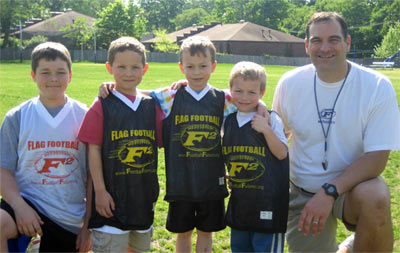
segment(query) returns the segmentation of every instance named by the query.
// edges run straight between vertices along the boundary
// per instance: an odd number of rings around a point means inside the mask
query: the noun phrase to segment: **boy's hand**
[[[104,191],[96,192],[95,197],[96,209],[99,214],[107,218],[109,218],[113,216],[112,210],[115,210],[115,204],[110,194],[105,190]]]
[[[19,233],[27,235],[33,237],[37,235],[38,233],[41,237],[43,235],[42,232],[41,227],[44,223],[41,219],[40,217],[34,209],[29,206],[26,202],[23,202],[16,208],[14,210],[16,218],[16,222]]]
[[[176,90],[182,87],[183,86],[184,86],[188,85],[188,81],[184,79],[182,79],[177,81],[173,83],[172,82],[171,88],[172,90]]]
[[[90,231],[86,228],[88,227],[83,227],[80,231],[77,237],[76,244],[76,249],[79,249],[79,252],[89,252],[91,248],[91,244]]]
[[[99,87],[99,93],[98,95],[103,98],[106,98],[109,94],[111,91],[115,89],[115,83],[113,82],[103,82]]]
[[[262,133],[271,129],[269,120],[269,114],[267,119],[267,117],[264,117],[257,114],[252,118],[251,124],[252,128],[257,131],[257,132]]]
[[[228,187],[231,191],[232,189],[232,183],[230,179],[229,173],[227,171],[225,175],[225,181],[226,179],[228,183]]]

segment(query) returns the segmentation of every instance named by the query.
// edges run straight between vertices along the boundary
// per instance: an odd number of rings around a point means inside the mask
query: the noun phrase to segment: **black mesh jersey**
[[[110,218],[106,218],[97,213],[95,207],[95,197],[93,192],[92,215],[90,221],[89,227],[94,228],[106,225],[112,226],[124,230],[140,230],[147,229],[152,225],[154,216],[154,206],[159,194],[159,187],[157,173],[157,145],[155,100],[143,97],[136,111],[134,111],[126,105],[118,98],[111,93],[106,99],[101,99],[104,117],[104,128],[102,152],[103,176],[107,191],[110,193],[115,203],[116,210],[113,212],[114,216]]]
[[[270,151],[263,135],[252,129],[250,122],[239,128],[235,112],[227,117],[224,125],[223,148],[224,159],[229,172],[232,189],[227,211],[226,216],[227,225],[235,229],[249,231],[264,233],[282,233],[286,231],[288,211],[289,195],[289,164],[288,157],[283,160],[278,160]]]
[[[225,170],[222,156],[220,131],[223,120],[225,97],[224,92],[213,88],[199,101],[194,98],[182,87],[176,93],[170,115],[164,120],[163,127],[163,141],[165,149],[166,173],[166,193],[165,200],[169,201],[178,200],[197,201],[222,199],[228,195],[224,178]]]

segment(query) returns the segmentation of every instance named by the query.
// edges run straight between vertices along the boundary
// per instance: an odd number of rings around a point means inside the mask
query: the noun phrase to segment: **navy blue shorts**
[[[277,253],[284,252],[285,233],[261,233],[231,229],[231,249],[233,253],[242,252],[272,252]]]
[[[169,207],[167,220],[166,227],[170,232],[178,233],[182,233],[187,232],[196,228],[204,232],[213,232],[223,230],[226,226],[224,221],[225,211],[225,206],[224,199],[220,200],[214,200],[194,202],[188,201],[174,201],[170,202]]]
[[[64,229],[39,212],[34,206],[33,204],[24,198],[27,204],[31,206],[38,214],[44,223],[41,227],[43,234],[40,241],[40,245],[39,252],[77,252],[79,251],[75,248],[76,244],[77,235]],[[3,199],[2,199],[0,204],[0,208],[6,211],[13,219],[15,223],[16,221],[15,214],[11,206]]]

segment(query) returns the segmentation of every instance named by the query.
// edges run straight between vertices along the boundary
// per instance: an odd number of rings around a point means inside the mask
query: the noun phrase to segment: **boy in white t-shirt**
[[[71,80],[71,60],[69,52],[61,43],[47,42],[39,45],[32,51],[32,68],[31,75],[33,80],[38,86],[39,96],[28,100],[7,113],[0,130],[0,161],[1,193],[2,197],[0,213],[1,229],[1,252],[8,251],[7,240],[23,234],[33,237],[37,235],[41,235],[40,252],[65,252],[90,251],[90,240],[87,226],[88,216],[84,220],[86,209],[86,185],[90,185],[91,180],[88,174],[85,146],[77,140],[77,133],[86,110],[86,106],[68,97],[64,92]]]

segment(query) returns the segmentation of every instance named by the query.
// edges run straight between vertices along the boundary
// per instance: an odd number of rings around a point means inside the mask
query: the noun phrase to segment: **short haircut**
[[[71,67],[72,63],[70,54],[68,50],[63,44],[55,42],[45,42],[36,46],[32,52],[31,57],[31,68],[34,73],[36,73],[36,70],[41,59],[44,59],[53,61],[59,58],[67,63],[68,68],[71,73]]]
[[[200,53],[204,56],[208,55],[206,54],[207,50],[209,51],[211,58],[212,63],[214,63],[216,59],[216,50],[213,44],[208,38],[201,36],[192,36],[184,40],[180,47],[179,54],[180,62],[182,65],[182,56],[183,52],[189,52],[191,56],[193,56]]]
[[[232,88],[234,79],[240,77],[244,79],[245,80],[259,80],[260,82],[260,91],[264,93],[266,86],[267,75],[266,74],[265,68],[260,65],[253,62],[243,61],[241,61],[234,65],[234,66],[231,71],[230,76],[229,82],[230,88]]]
[[[345,41],[347,41],[348,33],[348,27],[344,17],[336,12],[317,12],[313,14],[309,20],[306,25],[306,37],[307,41],[309,41],[310,35],[310,28],[312,24],[322,22],[331,21],[335,20],[340,24],[343,36]]]
[[[115,59],[115,55],[119,52],[123,52],[124,51],[129,50],[133,51],[137,53],[141,56],[143,66],[147,65],[146,64],[146,59],[145,46],[139,41],[136,38],[132,37],[121,37],[111,42],[108,51],[108,59],[107,59],[110,65],[112,65]]]

